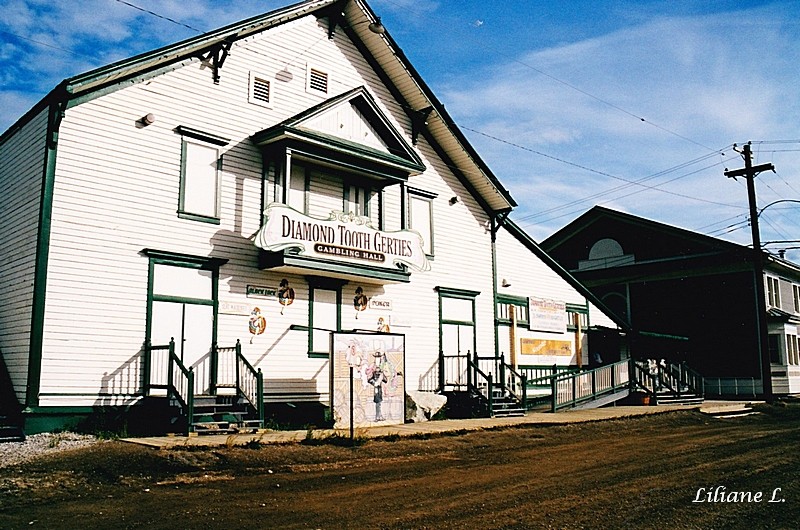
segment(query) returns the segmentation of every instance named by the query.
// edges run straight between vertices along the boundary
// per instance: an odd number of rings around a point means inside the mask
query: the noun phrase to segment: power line
[[[14,33],[3,30],[0,30],[0,32],[14,37],[23,40],[31,42],[36,44],[67,53],[74,55],[78,57],[88,57],[95,58],[90,56],[72,51],[40,41],[19,35],[19,34]]]
[[[152,11],[143,8],[133,4],[124,0],[116,0],[117,2],[164,20],[180,26],[182,26],[198,33],[204,33],[204,31],[184,23],[162,15]]]

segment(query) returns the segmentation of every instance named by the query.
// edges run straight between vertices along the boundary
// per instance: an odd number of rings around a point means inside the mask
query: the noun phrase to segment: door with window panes
[[[441,340],[440,381],[443,386],[442,390],[466,390],[468,383],[468,358],[475,353],[475,320],[474,297],[447,296],[440,293],[441,310],[440,321]]]
[[[214,308],[212,294],[212,272],[195,268],[180,267],[156,264],[153,270],[153,298],[150,319],[150,343],[154,345],[167,345],[172,338],[175,342],[175,353],[185,367],[194,371],[196,395],[208,394],[210,389],[213,333],[214,325]]]

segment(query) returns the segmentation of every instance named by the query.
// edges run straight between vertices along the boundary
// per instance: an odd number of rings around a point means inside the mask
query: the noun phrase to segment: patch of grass
[[[315,436],[313,429],[309,428],[306,435],[305,439],[300,442],[303,445],[315,446],[330,445],[341,447],[349,447],[362,446],[370,439],[362,433],[355,433],[352,439],[349,435],[338,433],[334,433],[329,435],[319,436]]]

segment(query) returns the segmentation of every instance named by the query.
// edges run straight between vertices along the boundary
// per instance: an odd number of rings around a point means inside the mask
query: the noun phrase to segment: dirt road
[[[592,423],[543,427],[524,427],[415,440],[369,441],[352,448],[326,444],[159,451],[116,441],[43,458],[33,463],[0,469],[0,529],[34,528],[327,528],[660,528],[798,528],[800,517],[800,406],[765,406],[760,414],[739,419],[716,419],[691,411]],[[731,498],[752,502],[708,502]]]

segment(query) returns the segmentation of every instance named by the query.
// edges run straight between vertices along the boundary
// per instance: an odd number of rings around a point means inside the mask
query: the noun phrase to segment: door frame
[[[217,337],[219,298],[218,285],[220,267],[229,261],[229,259],[198,256],[151,249],[144,249],[140,252],[148,258],[148,275],[145,332],[145,347],[151,344],[153,306],[153,302],[157,301],[183,303],[203,305],[211,305],[213,310],[210,348],[211,352],[209,375],[209,390],[212,395],[216,393],[217,373]],[[211,298],[207,299],[189,298],[153,294],[155,265],[163,265],[211,271],[212,275]],[[146,379],[150,377],[149,366],[145,366],[144,373]],[[150,382],[146,380],[142,383],[146,387]],[[149,362],[149,357],[145,356],[144,363]]]
[[[444,392],[445,386],[444,338],[444,325],[472,326],[473,331],[472,336],[473,338],[471,351],[475,354],[477,346],[477,328],[476,323],[477,317],[475,301],[480,292],[475,291],[438,286],[434,288],[438,292],[439,312],[439,390]],[[471,314],[471,320],[455,320],[443,318],[443,299],[458,299],[470,301],[472,309]],[[466,379],[469,381],[469,372]]]

